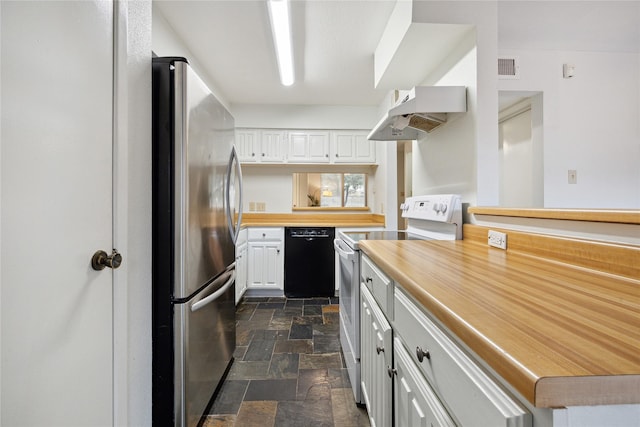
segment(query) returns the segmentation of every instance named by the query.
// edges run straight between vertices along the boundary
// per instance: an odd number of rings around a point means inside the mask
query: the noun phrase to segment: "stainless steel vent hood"
[[[448,113],[467,112],[466,99],[466,88],[462,86],[417,86],[412,89],[393,107],[387,113],[378,123],[368,136],[368,140],[409,140],[418,139],[423,132],[429,132],[446,122]]]

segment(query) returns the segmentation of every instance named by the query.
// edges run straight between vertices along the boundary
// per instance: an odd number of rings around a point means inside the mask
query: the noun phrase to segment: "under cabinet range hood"
[[[466,86],[416,86],[391,108],[368,135],[368,140],[409,140],[418,139],[422,132],[430,132],[447,121],[447,113],[458,113],[467,111],[466,94]]]

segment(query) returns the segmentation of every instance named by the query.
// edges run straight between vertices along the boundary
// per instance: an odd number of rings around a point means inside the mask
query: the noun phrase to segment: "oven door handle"
[[[348,249],[342,248],[343,242],[341,239],[337,238],[335,239],[334,240],[334,247],[335,251],[339,254],[340,257],[350,261],[355,262],[355,251]]]

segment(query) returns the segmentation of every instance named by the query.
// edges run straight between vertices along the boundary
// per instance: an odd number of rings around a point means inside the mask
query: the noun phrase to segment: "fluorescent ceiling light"
[[[292,85],[294,81],[293,52],[292,47],[291,30],[289,8],[289,0],[268,0],[270,18],[280,76],[282,84],[286,86]]]

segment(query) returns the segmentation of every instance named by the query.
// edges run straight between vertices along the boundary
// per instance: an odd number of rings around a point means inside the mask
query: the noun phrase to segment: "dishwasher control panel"
[[[298,238],[311,237],[331,237],[332,234],[328,228],[287,228],[290,237]]]

